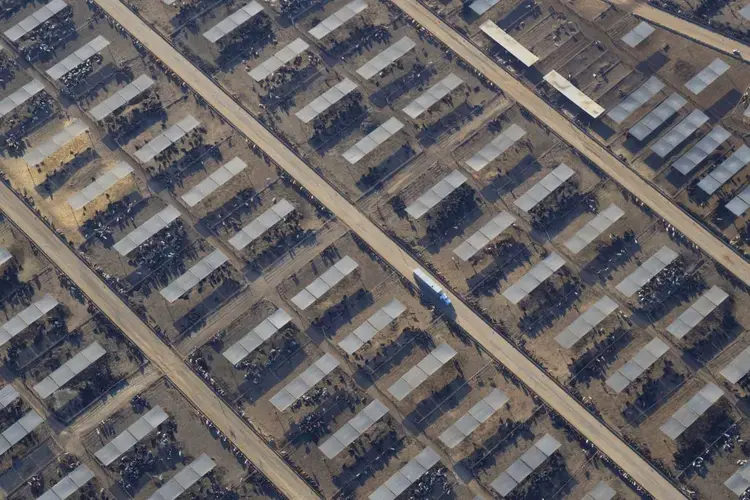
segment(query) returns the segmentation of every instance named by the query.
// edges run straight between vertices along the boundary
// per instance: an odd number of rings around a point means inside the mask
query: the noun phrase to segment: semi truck
[[[445,293],[441,286],[439,285],[421,269],[418,268],[413,271],[414,275],[419,283],[423,285],[436,295],[441,303],[447,306],[451,306],[451,301]]]

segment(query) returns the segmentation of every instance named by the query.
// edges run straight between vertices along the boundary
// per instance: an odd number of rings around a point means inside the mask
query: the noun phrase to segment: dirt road
[[[638,3],[628,0],[615,0],[613,4],[623,9],[631,12],[638,17],[688,38],[719,51],[723,52],[732,57],[750,63],[750,47],[734,40],[663,11],[644,3]],[[734,50],[739,50],[740,56],[732,55]]]
[[[318,495],[233,412],[192,370],[143,323],[129,307],[50,230],[15,195],[8,187],[0,182],[0,206],[5,214],[66,274],[78,285],[81,289],[143,352],[201,412],[215,424],[247,457],[260,470],[289,498],[318,499]]]
[[[592,161],[619,184],[642,200],[648,206],[692,241],[708,255],[732,272],[746,284],[750,285],[750,264],[646,181],[623,164],[593,139],[572,124],[562,115],[529,89],[500,67],[470,42],[414,0],[390,0],[435,36],[504,91],[509,96],[519,102],[557,134]]]
[[[300,183],[404,276],[413,280],[412,271],[420,265],[398,246],[373,223],[322,179],[307,165],[249,114],[241,108],[224,92],[118,0],[95,0],[107,13],[189,85],[222,115]],[[456,321],[498,360],[512,371],[526,384],[604,453],[613,459],[630,475],[657,498],[683,498],[677,489],[558,385],[463,303],[448,293],[455,306]],[[414,0],[402,2],[414,6]]]

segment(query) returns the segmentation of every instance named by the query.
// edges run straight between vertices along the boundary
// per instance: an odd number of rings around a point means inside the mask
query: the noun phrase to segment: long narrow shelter
[[[336,358],[329,354],[325,354],[316,361],[271,398],[271,402],[279,411],[283,411],[287,409],[306,393],[321,381],[335,369],[339,366],[339,362]]]
[[[319,41],[336,29],[362,12],[367,8],[367,3],[363,0],[353,0],[320,22],[309,31],[309,34]]]
[[[519,280],[504,291],[502,295],[510,302],[516,305],[556,272],[566,264],[565,259],[558,254],[553,252],[544,259],[535,265],[523,276]]]
[[[447,197],[456,189],[465,183],[467,179],[460,171],[454,170],[433,186],[416,200],[406,207],[405,211],[414,219],[419,219]]]
[[[74,119],[68,126],[37,147],[32,147],[24,156],[24,161],[31,167],[35,167],[42,163],[48,158],[55,154],[81,134],[88,132],[88,126],[80,120]]]
[[[256,1],[254,0],[237,10],[218,23],[203,34],[206,39],[214,44],[244,24],[251,19],[257,14],[263,11],[263,7]]]
[[[135,153],[135,155],[141,163],[146,163],[186,136],[189,133],[200,125],[199,121],[190,114],[177,123],[171,126],[166,130],[155,137]]]
[[[159,405],[152,408],[105,445],[93,454],[104,466],[109,466],[134,447],[139,442],[155,430],[170,417]]]
[[[46,71],[47,75],[55,81],[59,80],[70,72],[78,67],[96,55],[109,46],[110,42],[104,37],[99,35],[77,50],[72,54],[66,57]]]
[[[320,444],[319,449],[328,459],[334,458],[343,451],[384,416],[388,413],[388,408],[383,404],[379,400],[375,399],[356,415],[346,423],[330,437]]]
[[[406,307],[398,299],[392,299],[366,320],[351,333],[339,342],[338,346],[342,349],[349,355],[353,354],[366,343],[370,341],[381,331],[394,321],[402,314],[406,311]]]
[[[439,345],[389,387],[388,391],[396,400],[400,401],[404,400],[407,396],[424,382],[430,376],[436,372],[446,363],[455,357],[457,353],[450,345],[444,343]]]
[[[464,163],[476,172],[480,171],[496,159],[506,151],[526,134],[525,130],[516,124],[512,124]]]
[[[17,108],[25,103],[40,92],[44,90],[44,85],[40,80],[34,79],[6,97],[0,100],[0,118],[4,117],[13,112]]]
[[[523,454],[491,483],[490,487],[503,497],[508,495],[521,483],[527,478],[562,446],[554,437],[549,434],[545,434],[542,438],[535,443]]]
[[[493,415],[498,411],[509,401],[509,397],[500,389],[494,388],[490,393],[469,409],[467,413],[461,417],[452,425],[440,434],[439,438],[448,448],[453,449],[462,442]]]
[[[238,341],[225,350],[222,354],[234,367],[247,357],[266,341],[291,322],[292,318],[284,309],[277,309]]]
[[[340,260],[294,296],[291,300],[293,304],[301,310],[305,310],[339,283],[358,268],[358,263],[353,259],[347,255]]]
[[[33,387],[34,390],[41,399],[45,399],[64,386],[83,371],[105,355],[107,351],[98,342],[94,342],[75,355]]]
[[[660,427],[661,431],[674,441],[696,421],[715,403],[725,394],[716,384],[710,383],[705,386],[684,405],[674,413],[672,417]]]
[[[489,37],[528,68],[532,66],[537,62],[539,58],[497,25],[494,21],[488,20],[481,25],[480,29]]]
[[[119,109],[123,107],[142,94],[154,85],[154,80],[146,75],[141,75],[133,81],[99,104],[90,110],[90,114],[98,121],[103,120]]]
[[[126,162],[122,161],[117,164],[92,182],[80,191],[68,198],[67,202],[73,210],[77,210],[81,209],[105,193],[110,188],[133,172],[133,168]]]
[[[663,246],[653,255],[628,276],[623,279],[615,288],[626,297],[631,297],[658,274],[679,257],[679,254],[667,246]]]
[[[166,287],[159,292],[169,303],[173,303],[226,263],[229,259],[224,253],[217,249],[212,252],[203,258],[184,273],[173,281]]]
[[[40,319],[59,304],[57,300],[50,294],[45,294],[42,298],[32,304],[10,319],[0,327],[0,346],[4,345],[21,333],[32,324]]]
[[[604,112],[604,108],[598,104],[556,71],[553,70],[544,76],[544,80],[590,116],[595,119]]]
[[[372,493],[368,498],[371,500],[395,499],[423,476],[428,471],[440,461],[440,456],[430,447],[425,447],[415,458],[411,460]]]
[[[392,117],[376,128],[356,143],[341,155],[352,165],[354,165],[403,128],[403,123],[394,117]]]
[[[647,370],[669,350],[669,346],[660,339],[654,338],[634,355],[632,359],[627,362],[606,380],[606,384],[617,393],[620,393]]]
[[[126,256],[160,231],[164,229],[180,217],[180,213],[178,209],[171,205],[169,205],[125,236],[114,245],[114,249],[122,256]]]

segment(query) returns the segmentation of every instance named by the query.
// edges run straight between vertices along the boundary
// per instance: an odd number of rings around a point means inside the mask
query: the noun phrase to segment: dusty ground
[[[169,420],[160,426],[163,432],[171,432],[175,436],[171,440],[166,438],[162,444],[158,444],[154,436],[149,436],[141,442],[158,456],[154,471],[141,477],[132,495],[138,499],[147,498],[162,484],[175,475],[181,468],[203,453],[208,454],[216,464],[211,481],[206,477],[191,490],[196,492],[215,481],[219,486],[233,492],[243,483],[248,471],[235,457],[225,441],[219,438],[212,429],[207,428],[201,416],[197,414],[194,408],[169,382],[161,379],[140,396],[152,406],[157,405],[161,406],[169,416]],[[85,447],[91,455],[139,418],[146,409],[135,411],[135,407],[128,407],[120,410],[107,420],[106,424],[84,438]],[[263,498],[268,495],[260,486],[256,490],[249,489],[242,493],[250,498]],[[116,482],[120,477],[115,464],[104,469],[112,482]],[[116,483],[111,486],[113,492],[124,493]],[[131,455],[132,451],[125,455]]]

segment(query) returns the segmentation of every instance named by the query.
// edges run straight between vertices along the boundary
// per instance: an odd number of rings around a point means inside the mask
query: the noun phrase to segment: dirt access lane
[[[750,63],[750,47],[742,43],[669,13],[646,4],[628,0],[614,0],[612,4],[631,13],[637,17],[706,46],[725,53],[735,59]],[[738,50],[740,55],[735,57],[733,50]]]
[[[512,98],[521,104],[565,141],[574,147],[623,187],[636,196],[665,220],[692,241],[709,256],[732,272],[746,284],[750,286],[750,264],[702,225],[673,203],[663,194],[616,158],[592,138],[576,127],[565,117],[493,61],[469,41],[443,22],[415,0],[390,0],[397,6],[484,75]]]
[[[58,267],[73,280],[76,284],[125,335],[139,347],[147,358],[168,377],[173,384],[242,451],[245,456],[289,498],[318,499],[318,495],[256,434],[182,361],[178,355],[162,342],[138,316],[66,245],[4,184],[0,182],[0,208],[47,256]]]
[[[219,113],[306,188],[344,223],[354,231],[402,275],[413,281],[412,271],[420,265],[364,215],[345,199],[226,93],[196,68],[182,55],[118,0],[95,0],[107,13],[211,105]],[[618,463],[621,468],[657,498],[685,498],[679,491],[613,432],[599,421],[563,389],[454,295],[447,292],[455,306],[456,320],[472,337],[564,418],[573,425],[602,452]],[[415,0],[408,0],[405,4],[413,11]]]

